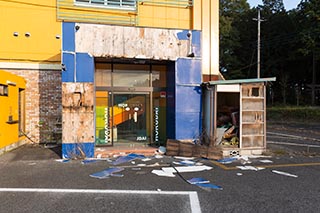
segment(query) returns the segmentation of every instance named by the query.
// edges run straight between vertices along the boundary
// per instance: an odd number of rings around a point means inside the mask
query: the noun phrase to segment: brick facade
[[[36,143],[40,143],[61,142],[61,125],[62,109],[61,105],[62,101],[61,88],[61,71],[41,70],[12,70],[8,72],[18,75],[22,77],[27,81],[26,88],[26,134],[32,141]]]

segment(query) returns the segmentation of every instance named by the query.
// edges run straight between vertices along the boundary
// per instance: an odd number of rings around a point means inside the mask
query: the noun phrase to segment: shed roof
[[[220,80],[214,81],[204,82],[204,84],[215,85],[231,84],[235,84],[250,83],[256,83],[265,82],[276,81],[276,77],[271,77],[269,78],[262,78],[246,79],[242,79],[226,80]]]

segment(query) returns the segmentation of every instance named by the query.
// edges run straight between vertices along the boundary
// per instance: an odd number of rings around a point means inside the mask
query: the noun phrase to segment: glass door
[[[150,130],[149,126],[150,110],[150,95],[147,93],[132,93],[118,92],[113,94],[113,104],[112,108],[113,110],[112,121],[114,129],[113,141],[119,143],[130,143],[135,142],[150,143]]]

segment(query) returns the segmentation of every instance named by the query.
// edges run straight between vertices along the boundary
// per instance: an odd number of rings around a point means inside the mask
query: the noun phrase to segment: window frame
[[[110,9],[129,10],[136,10],[138,0],[74,0],[74,5],[79,6],[92,7],[106,9]],[[127,1],[129,2],[124,4],[134,4],[134,6],[125,6],[123,5],[123,1]],[[119,1],[119,5],[114,5],[117,4],[116,1]]]
[[[8,85],[2,84],[0,84],[0,89],[1,87],[0,92],[0,96],[7,96],[8,98],[8,93],[9,93],[8,89]]]

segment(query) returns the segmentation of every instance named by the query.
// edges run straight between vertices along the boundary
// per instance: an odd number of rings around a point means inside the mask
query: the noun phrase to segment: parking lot
[[[112,163],[117,159],[104,159],[85,164],[81,159],[62,162],[56,150],[37,146],[24,146],[13,151],[0,156],[0,212],[258,212],[317,212],[319,199],[320,185],[316,182],[320,173],[320,158],[315,155],[307,155],[303,152],[299,154],[279,153],[277,149],[258,158],[246,157],[218,162],[213,160],[198,158],[191,160],[213,168],[209,170],[193,172],[180,172],[181,177],[175,173],[173,177],[158,176],[151,171],[171,166],[173,162],[178,162],[182,159],[166,156],[160,158],[150,157],[150,161],[145,162],[139,159],[114,166]],[[113,167],[121,168],[121,172],[117,175],[102,179],[94,178],[89,175]],[[211,184],[221,187],[220,189],[208,188],[190,184],[185,181],[195,177],[207,179]]]

